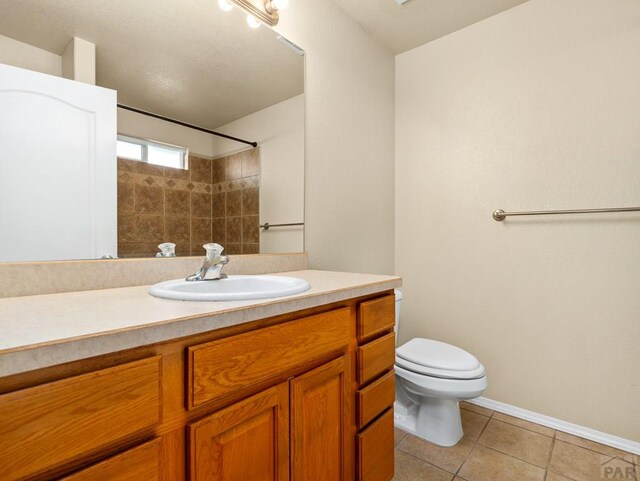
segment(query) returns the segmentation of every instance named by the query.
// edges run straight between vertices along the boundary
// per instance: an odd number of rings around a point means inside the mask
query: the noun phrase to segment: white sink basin
[[[153,296],[167,299],[189,301],[229,301],[262,299],[287,296],[303,292],[311,288],[305,280],[295,277],[260,275],[230,275],[227,279],[189,282],[183,279],[170,280],[153,285],[148,292]]]

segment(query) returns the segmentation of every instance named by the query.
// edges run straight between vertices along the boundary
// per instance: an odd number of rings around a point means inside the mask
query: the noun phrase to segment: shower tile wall
[[[193,156],[189,157],[188,170],[168,168],[118,158],[118,257],[153,257],[158,251],[157,245],[163,242],[175,242],[178,256],[203,254],[202,243],[217,242],[225,246],[225,254],[238,254],[259,253],[259,176],[260,172],[259,147],[212,160]]]

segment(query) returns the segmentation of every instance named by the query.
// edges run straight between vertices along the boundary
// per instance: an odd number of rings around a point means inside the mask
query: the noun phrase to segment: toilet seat
[[[485,370],[481,363],[471,354],[455,346],[434,340],[421,338],[415,338],[396,349],[396,364],[406,370],[423,375],[447,379],[455,379],[466,380],[482,378],[485,374]]]
[[[456,400],[465,400],[474,398],[482,395],[487,386],[487,377],[483,376],[471,379],[459,379],[443,378],[425,375],[411,371],[396,365],[395,368],[395,374],[401,379],[400,384],[404,387],[417,394],[423,396]]]

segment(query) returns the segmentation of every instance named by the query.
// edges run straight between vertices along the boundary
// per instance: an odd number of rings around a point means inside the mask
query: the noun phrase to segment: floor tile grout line
[[[496,453],[501,454],[526,464],[537,469],[546,471],[545,468],[536,465],[529,462],[508,454],[504,453],[503,452],[491,447],[481,444],[479,445],[483,447]]]
[[[485,431],[490,421],[491,421],[491,417],[488,417],[487,421],[483,427],[481,431],[475,440],[469,451],[467,455],[456,471],[455,474],[454,479],[456,475],[457,476],[464,465],[467,461],[478,444],[480,439]]]
[[[575,446],[594,452],[604,455],[609,455],[611,454],[601,452],[594,449],[588,448],[567,440],[559,439],[558,438],[557,434],[560,433],[595,444],[604,446],[605,448],[609,448],[624,454],[625,455],[635,456],[633,455],[635,454],[624,450],[602,444],[595,441],[592,441],[586,438],[562,431],[556,429],[554,432],[554,437],[560,441]],[[632,464],[636,464],[632,461],[627,461],[622,458],[620,454],[615,454],[614,457],[621,459]]]
[[[490,449],[494,451],[532,466],[545,470],[545,477],[546,475],[546,468],[537,465],[506,452],[501,451],[497,448],[486,445],[480,442],[482,435],[485,432],[491,420],[490,421],[486,424],[473,447],[474,449],[477,444],[483,447]],[[523,430],[549,438],[550,436],[545,435],[538,433],[534,431],[528,430],[519,426],[504,422],[496,418],[495,421],[504,423],[517,428],[523,429]],[[552,441],[552,445],[548,455],[547,466],[550,461],[550,457],[553,449],[554,442],[554,437],[551,437]]]
[[[553,430],[553,435],[547,435],[539,432],[503,419],[494,418],[492,414],[491,419],[509,424],[526,430],[534,433],[553,438],[565,443],[603,455],[610,455],[607,453],[603,453],[594,449],[582,446],[571,441],[559,439],[557,435],[559,433],[565,434],[583,440],[597,444],[602,444],[595,441],[592,441],[586,438],[569,433],[560,430],[549,428]],[[618,451],[632,456],[635,454],[611,446],[603,445],[604,446]],[[616,454],[615,457],[631,464],[635,465],[634,461],[627,461],[620,454]],[[537,423],[523,419],[522,421],[536,425],[547,429],[547,427]],[[506,416],[513,417],[519,420],[521,419],[504,413],[500,413]],[[497,413],[497,410],[492,413]]]
[[[531,462],[521,458],[509,453],[502,451],[498,448],[481,443],[478,440],[478,444],[483,447],[487,448],[512,458],[543,470],[545,470],[548,468],[541,466],[537,465]],[[548,465],[549,460],[548,458],[546,464]],[[550,451],[548,456],[552,455]],[[551,450],[553,447],[553,442],[552,444]]]
[[[560,431],[554,429],[552,435],[548,435],[520,425],[508,421],[510,420],[494,418],[496,411],[492,411],[489,415],[479,413],[465,408],[461,406],[465,411],[488,418],[480,433],[473,442],[471,448],[458,468],[453,474],[453,479],[457,478],[464,479],[459,474],[465,464],[478,445],[536,468],[544,470],[544,480],[546,481],[551,472],[550,470],[553,454],[557,441],[603,456],[610,456],[634,467],[634,473],[638,481],[638,468],[639,464],[636,463],[640,458],[631,453],[621,450],[616,450],[620,452],[612,455],[589,448],[568,440],[559,439],[558,434]],[[542,467],[520,458],[486,445],[480,442],[480,440],[492,419],[526,431],[535,434],[551,438],[552,441],[547,460],[546,467]],[[405,439],[408,433],[404,431],[404,434],[394,447],[411,456],[422,461],[435,468],[451,474],[451,472],[428,461],[399,447],[400,442]],[[578,439],[588,441],[587,439],[579,436],[574,436]],[[624,456],[631,456],[631,460],[627,461]],[[544,427],[544,426],[528,421],[534,425]],[[567,479],[573,479],[568,476]]]
[[[481,416],[487,417],[491,419],[495,413],[495,411],[486,409],[492,413],[488,415],[477,412],[470,409],[461,405],[459,405],[459,408],[468,412],[470,412],[474,414],[483,415]]]
[[[448,474],[452,474],[452,479],[456,478],[456,474],[449,471],[430,462],[412,453],[406,451],[396,446],[396,450],[397,449],[410,456],[435,468]]]
[[[548,437],[554,438],[555,436],[555,429],[553,435],[548,435],[520,425],[514,423],[507,420],[495,418],[491,417],[497,421],[502,422],[508,424],[512,426],[518,427],[525,430]],[[531,422],[532,421],[521,420],[527,422],[528,422],[537,426],[543,427],[547,427],[539,424]]]
[[[396,442],[394,440],[394,447],[397,447],[402,441],[406,436],[407,434],[405,431],[404,433],[400,439]]]
[[[553,434],[554,434],[551,439],[552,439],[551,449],[550,449],[548,458],[545,470],[545,474],[544,481],[548,481],[547,480],[549,473],[551,462],[552,457],[555,446],[556,436],[555,438],[556,431],[554,430]]]
[[[570,441],[566,441],[558,438],[554,436],[554,440],[576,447],[598,454],[602,456],[610,456],[614,458],[618,459],[635,467],[634,461],[628,461],[618,454],[612,455],[607,453],[603,453],[590,448],[579,445]],[[633,456],[633,453],[626,452],[622,451],[629,455]],[[585,438],[581,438],[577,436],[580,439],[584,439],[590,441]]]

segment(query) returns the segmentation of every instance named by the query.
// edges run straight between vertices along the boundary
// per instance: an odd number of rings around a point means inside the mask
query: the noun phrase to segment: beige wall
[[[306,107],[305,126],[305,245],[312,268],[389,274],[393,272],[394,226],[393,196],[394,160],[394,57],[376,43],[331,0],[295,0],[282,14],[277,30],[306,51],[305,66],[306,71],[305,86]]]
[[[396,80],[396,273],[404,277],[403,323],[400,328],[401,340],[424,336],[456,344],[474,353],[487,367],[490,382],[486,397],[640,442],[640,214],[513,219],[498,224],[490,218],[493,209],[524,210],[640,205],[640,2],[629,0],[532,0],[513,9],[398,56]]]
[[[62,54],[62,77],[69,79],[79,81],[95,85],[96,81],[96,51],[95,44],[77,37],[73,37]]]
[[[0,35],[0,63],[1,63],[52,75],[61,76],[62,66],[62,61],[61,56],[2,35]]]
[[[260,147],[260,223],[268,222],[272,224],[304,222],[304,110],[305,106],[304,95],[301,94],[215,129],[219,132],[257,142]],[[304,229],[301,225],[291,227],[260,230],[260,252],[266,253],[304,252]],[[212,137],[214,158],[248,148],[248,146],[219,137]]]

